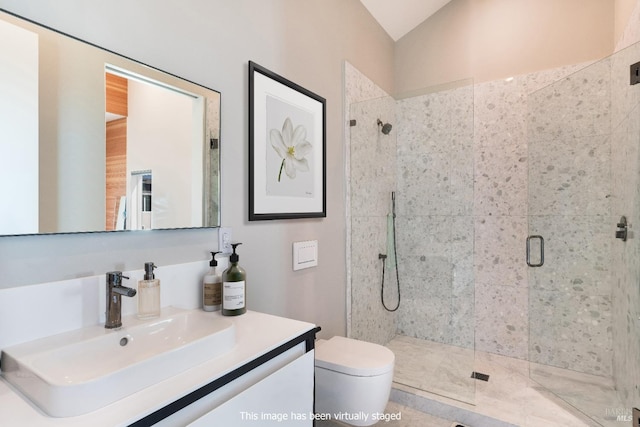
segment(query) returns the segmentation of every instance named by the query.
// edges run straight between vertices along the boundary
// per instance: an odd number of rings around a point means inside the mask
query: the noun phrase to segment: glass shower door
[[[614,388],[614,329],[615,325],[614,288],[619,260],[619,243],[615,238],[615,225],[620,220],[621,193],[626,185],[623,175],[630,173],[632,178],[638,174],[638,168],[625,166],[628,150],[621,146],[620,111],[616,108],[619,96],[629,90],[628,63],[620,69],[614,55],[585,68],[529,95],[528,144],[528,234],[527,248],[529,303],[529,345],[530,377],[548,390],[602,425],[615,425],[616,416],[610,417],[613,410],[621,407]],[[636,163],[638,140],[632,143]]]

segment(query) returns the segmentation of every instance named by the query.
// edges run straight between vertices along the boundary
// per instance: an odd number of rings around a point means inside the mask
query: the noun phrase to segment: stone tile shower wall
[[[456,89],[433,93],[398,101],[397,199],[398,203],[397,235],[400,278],[403,298],[398,317],[398,334],[469,348],[474,346],[473,215],[473,85],[467,84]]]

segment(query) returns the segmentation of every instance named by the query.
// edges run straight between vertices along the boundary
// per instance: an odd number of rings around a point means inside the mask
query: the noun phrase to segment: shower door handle
[[[529,267],[539,267],[543,266],[544,262],[544,240],[542,236],[538,235],[529,235],[526,240],[526,262]],[[534,239],[539,240],[540,250],[540,259],[539,263],[531,264],[531,240]]]

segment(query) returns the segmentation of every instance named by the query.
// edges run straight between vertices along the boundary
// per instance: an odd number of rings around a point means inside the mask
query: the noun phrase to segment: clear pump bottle
[[[145,271],[144,280],[140,280],[138,283],[138,312],[137,317],[141,319],[149,319],[157,317],[160,315],[160,280],[155,278],[154,273],[155,265],[152,261],[145,263]]]
[[[212,260],[210,262],[210,269],[203,279],[203,311],[217,311],[221,309],[222,295],[222,280],[220,268],[215,257],[215,255],[222,252],[211,252],[212,256]]]

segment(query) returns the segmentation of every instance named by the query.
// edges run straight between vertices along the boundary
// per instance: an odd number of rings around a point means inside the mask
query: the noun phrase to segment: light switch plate
[[[318,240],[311,240],[309,241],[293,242],[293,270],[295,271],[307,268],[318,266]]]

